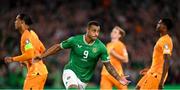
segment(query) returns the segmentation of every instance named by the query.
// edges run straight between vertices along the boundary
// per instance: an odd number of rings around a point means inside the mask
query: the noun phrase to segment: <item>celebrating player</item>
[[[79,35],[71,37],[68,39],[64,41],[59,44],[56,44],[51,47],[44,53],[41,56],[37,57],[36,58],[36,59],[41,58],[41,59],[50,55],[54,54],[59,51],[63,49],[71,49],[69,61],[67,65],[65,67],[63,73],[63,81],[66,88],[66,89],[71,88],[75,88],[84,89],[94,73],[95,67],[99,59],[99,57],[107,69],[110,74],[120,83],[124,85],[126,85],[130,82],[123,76],[120,77],[116,71],[110,63],[109,58],[105,45],[98,39],[97,40],[100,30],[100,26],[98,22],[94,21],[90,21],[87,26],[86,33],[85,35]]]

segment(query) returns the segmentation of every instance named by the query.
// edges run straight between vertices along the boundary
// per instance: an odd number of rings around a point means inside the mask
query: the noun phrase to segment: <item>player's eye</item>
[[[96,32],[96,29],[91,30],[94,32]]]

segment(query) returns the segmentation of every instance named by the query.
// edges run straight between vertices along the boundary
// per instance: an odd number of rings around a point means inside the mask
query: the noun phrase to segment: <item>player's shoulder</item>
[[[160,38],[160,41],[163,42],[172,42],[172,39],[168,34]]]
[[[164,45],[168,45],[173,46],[172,38],[167,34],[167,35],[162,36],[158,41],[157,43],[161,46],[164,47]]]
[[[100,40],[98,39],[96,39],[96,43],[99,47],[106,48],[105,44]]]
[[[118,41],[116,45],[115,43],[116,46],[126,47],[124,43],[122,41]]]
[[[99,44],[103,44],[104,46],[104,44],[100,39],[96,39],[96,43]]]
[[[32,30],[30,30],[31,35],[37,39],[39,39],[36,33]]]
[[[22,35],[21,38],[21,44],[25,44],[31,42],[32,40],[32,36],[29,30],[25,30]]]
[[[30,31],[28,30],[24,30],[23,34],[30,34]]]
[[[30,38],[31,34],[29,30],[25,30],[22,35],[22,39],[25,38]]]
[[[169,35],[167,35],[167,37],[168,41],[172,41],[172,37]]]

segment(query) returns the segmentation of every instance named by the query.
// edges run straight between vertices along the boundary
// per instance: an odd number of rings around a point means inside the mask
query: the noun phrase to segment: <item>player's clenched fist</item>
[[[5,63],[9,63],[13,62],[13,58],[11,57],[5,57],[4,59]]]
[[[126,78],[130,76],[128,75],[126,76],[121,76],[121,78],[119,82],[123,85],[127,85],[132,81],[127,80]]]

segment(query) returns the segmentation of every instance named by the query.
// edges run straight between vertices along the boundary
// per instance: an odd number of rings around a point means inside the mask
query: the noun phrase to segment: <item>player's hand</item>
[[[138,73],[141,75],[146,75],[149,69],[150,68],[145,68]]]
[[[121,76],[121,78],[119,82],[123,85],[127,85],[132,81],[127,80],[126,78],[130,76],[128,75],[126,76]]]
[[[5,57],[4,59],[5,63],[9,63],[13,62],[13,58],[11,57]]]

